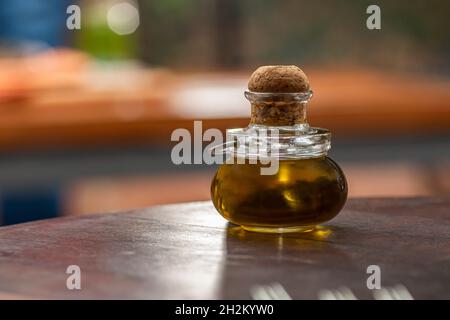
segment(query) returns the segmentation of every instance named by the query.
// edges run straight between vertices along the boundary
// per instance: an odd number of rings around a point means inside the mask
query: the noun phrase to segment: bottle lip
[[[293,102],[307,102],[311,99],[313,95],[313,91],[309,90],[305,92],[296,92],[292,93],[282,92],[273,92],[275,93],[267,92],[255,92],[247,90],[244,93],[245,97],[251,102],[272,102],[276,101]]]
[[[331,133],[328,129],[310,127],[306,124],[302,124],[297,126],[281,127],[257,126],[250,126],[246,128],[227,129],[227,140],[225,144],[217,147],[212,150],[215,154],[219,153],[224,154],[252,159],[257,158],[301,159],[321,157],[326,155],[331,146]]]

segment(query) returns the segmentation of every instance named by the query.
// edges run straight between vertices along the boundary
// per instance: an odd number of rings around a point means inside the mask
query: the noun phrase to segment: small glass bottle
[[[249,231],[276,233],[311,231],[317,225],[335,217],[344,205],[347,197],[347,183],[341,168],[326,154],[330,148],[331,135],[329,130],[310,127],[306,121],[306,106],[312,95],[306,76],[300,68],[293,66],[266,66],[256,69],[249,81],[249,91],[245,91],[245,96],[251,103],[251,120],[248,127],[227,130],[228,147],[223,149],[229,156],[228,161],[220,166],[212,182],[211,189],[212,200],[219,213],[227,220]],[[271,160],[277,164],[276,173],[265,174],[263,169],[267,167]]]

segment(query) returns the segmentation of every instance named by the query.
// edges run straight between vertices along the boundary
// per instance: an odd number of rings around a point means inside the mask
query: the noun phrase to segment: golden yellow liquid
[[[291,160],[280,160],[278,173],[274,175],[261,175],[262,164],[224,164],[220,166],[212,182],[211,191],[213,203],[221,215],[231,222],[240,225],[245,229],[253,231],[270,232],[290,232],[310,230],[316,225],[334,218],[342,208],[347,198],[347,183],[343,172],[335,162],[326,156],[318,158]]]

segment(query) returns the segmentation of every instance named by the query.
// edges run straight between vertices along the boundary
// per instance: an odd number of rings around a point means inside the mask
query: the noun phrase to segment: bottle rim
[[[321,128],[311,127],[306,123],[301,125],[282,127],[275,127],[256,125],[251,125],[245,128],[240,128],[228,129],[226,132],[226,142],[219,146],[214,147],[211,152],[252,159],[257,158],[299,159],[314,158],[327,155],[328,151],[331,147],[331,134],[329,130]]]
[[[243,93],[246,99],[253,103],[257,102],[259,103],[279,101],[290,102],[306,102],[310,101],[313,95],[313,91],[311,90],[305,92],[283,93],[285,92],[276,93],[278,92],[273,93],[269,92],[255,92],[247,90]]]

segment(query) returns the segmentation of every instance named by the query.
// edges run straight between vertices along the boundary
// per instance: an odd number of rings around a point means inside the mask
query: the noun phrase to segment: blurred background
[[[72,0],[3,0],[0,4],[0,224],[5,225],[62,215],[75,215],[122,210],[152,205],[209,199],[209,184],[217,167],[204,165],[174,165],[170,158],[172,131],[177,128],[193,129],[193,120],[203,120],[203,129],[242,127],[248,123],[249,105],[243,96],[248,77],[257,66],[269,64],[297,64],[308,74],[315,95],[308,108],[309,124],[332,129],[333,137],[331,155],[343,167],[348,179],[350,197],[450,195],[450,38],[449,1],[376,1],[381,9],[381,30],[368,30],[366,9],[372,1],[312,0],[257,1],[253,0]],[[75,20],[76,8],[80,9],[80,28],[70,29]]]

